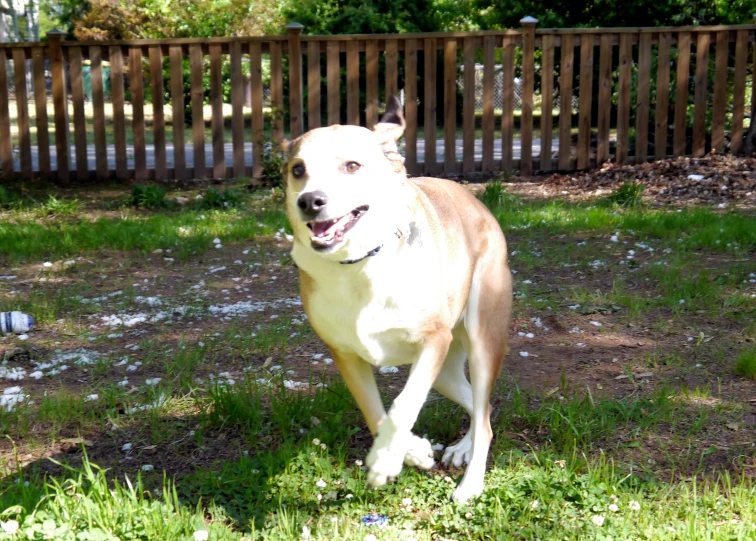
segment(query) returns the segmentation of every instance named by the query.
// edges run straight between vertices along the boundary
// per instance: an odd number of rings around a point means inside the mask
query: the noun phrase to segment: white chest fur
[[[383,251],[358,267],[311,264],[309,258],[297,262],[312,279],[311,290],[307,294],[306,308],[311,322],[322,339],[332,346],[354,353],[375,366],[389,366],[414,363],[421,350],[418,333],[432,314],[438,314],[439,297],[436,286],[438,282],[431,277],[420,282],[406,278],[414,274],[403,269],[414,257],[398,259]]]

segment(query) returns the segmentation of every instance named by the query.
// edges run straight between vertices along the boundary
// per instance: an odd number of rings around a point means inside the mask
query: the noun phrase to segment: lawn
[[[0,539],[292,539],[466,540],[470,539],[754,539],[756,501],[756,235],[753,196],[726,205],[645,197],[629,198],[613,189],[578,197],[555,182],[507,182],[470,186],[496,214],[508,239],[516,296],[509,355],[494,396],[494,436],[484,495],[464,506],[448,501],[464,470],[439,466],[425,473],[407,467],[394,484],[376,491],[367,489],[363,461],[372,440],[326,349],[307,324],[300,302],[280,190],[248,192],[242,180],[224,187],[200,185],[168,193],[189,201],[164,207],[159,191],[138,197],[144,209],[128,205],[131,187],[118,185],[65,191],[29,184],[0,191],[0,310],[25,310],[38,324],[28,335],[0,337],[1,412]],[[450,445],[464,433],[469,421],[459,408],[433,393],[414,429],[439,444]],[[376,374],[387,402],[400,391],[408,371],[403,368],[396,374]],[[360,519],[374,511],[389,518],[384,528],[363,526]]]

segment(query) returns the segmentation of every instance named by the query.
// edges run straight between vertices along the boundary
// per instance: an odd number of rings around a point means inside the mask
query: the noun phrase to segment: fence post
[[[520,172],[521,176],[526,177],[532,175],[532,153],[534,72],[535,30],[538,20],[530,16],[525,16],[520,22],[522,29],[523,42],[521,120],[521,149]],[[541,152],[545,152],[542,147]]]
[[[64,184],[69,183],[69,133],[66,88],[65,62],[62,50],[61,41],[67,32],[57,29],[53,29],[47,33],[50,46],[50,53],[53,103],[54,107],[54,116],[56,147],[57,177]]]
[[[286,27],[288,34],[289,58],[289,103],[290,125],[290,137],[293,138],[299,137],[302,133],[303,127],[302,66],[301,43],[300,39],[304,26],[296,22],[290,22]]]

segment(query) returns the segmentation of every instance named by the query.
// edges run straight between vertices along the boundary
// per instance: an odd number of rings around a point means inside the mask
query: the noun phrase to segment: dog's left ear
[[[378,123],[374,126],[373,130],[379,137],[380,142],[384,144],[388,142],[394,142],[400,138],[404,132],[406,124],[401,103],[398,97],[394,95],[390,97],[387,103],[385,112]]]

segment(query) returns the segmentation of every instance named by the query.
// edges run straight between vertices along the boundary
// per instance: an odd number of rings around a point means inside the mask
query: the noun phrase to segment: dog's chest
[[[389,366],[414,362],[420,350],[416,337],[418,328],[422,326],[425,316],[425,309],[415,283],[413,289],[409,284],[374,281],[368,286],[348,280],[320,284],[308,297],[307,310],[313,326],[324,341],[331,346],[354,353],[375,366]]]

